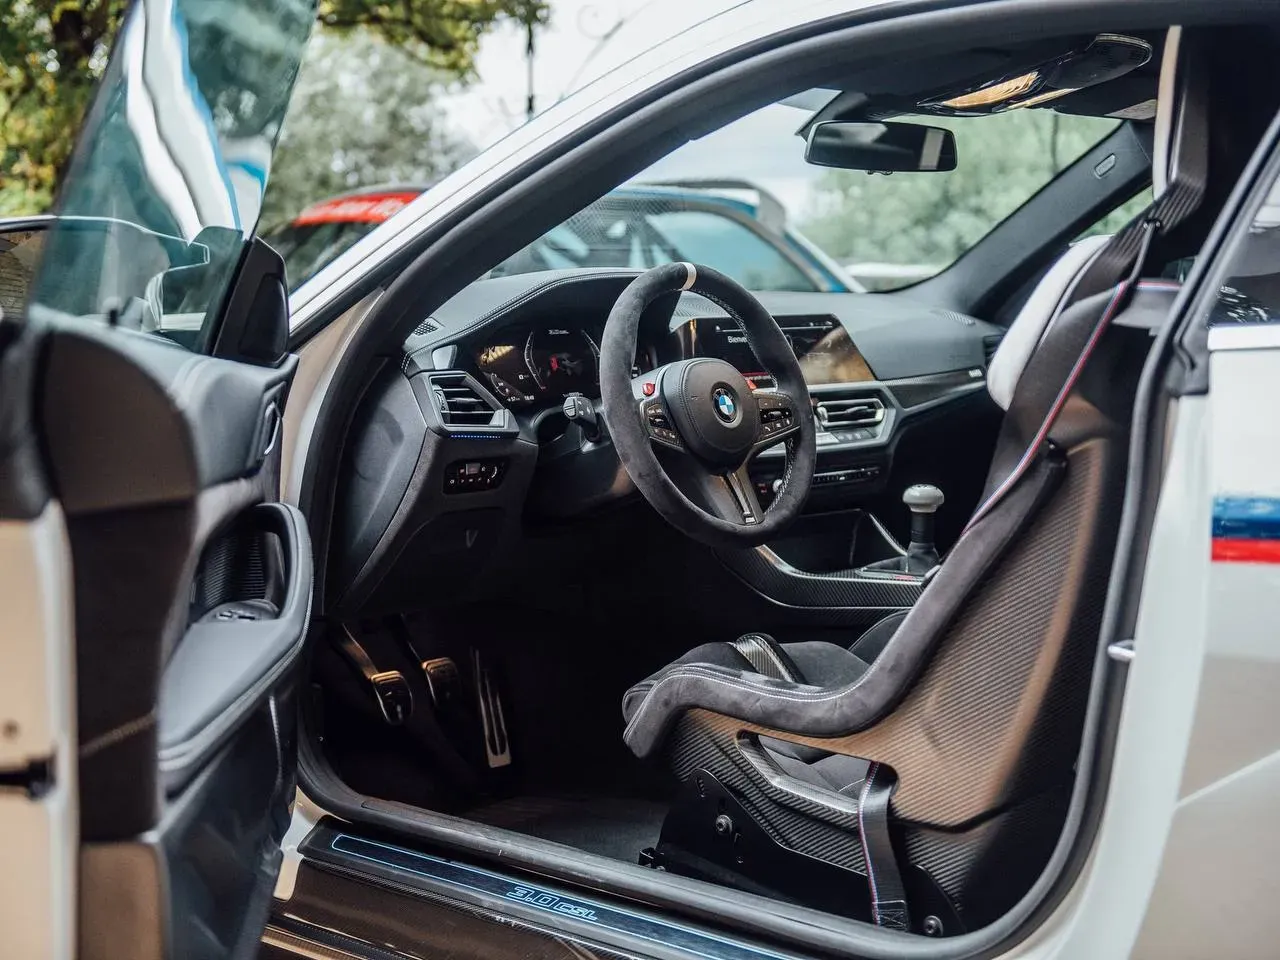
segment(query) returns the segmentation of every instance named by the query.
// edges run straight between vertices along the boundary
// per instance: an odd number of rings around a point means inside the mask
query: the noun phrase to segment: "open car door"
[[[280,430],[296,359],[287,354],[288,311],[283,262],[254,235],[269,162],[316,11],[314,0],[135,0],[128,12],[60,190],[55,219],[5,227],[8,274],[0,336],[0,566],[6,667],[0,686],[4,722],[0,830],[7,868],[0,915],[4,956],[223,958],[254,955],[266,918],[295,786],[294,679],[308,624],[313,566],[305,520],[279,499]]]

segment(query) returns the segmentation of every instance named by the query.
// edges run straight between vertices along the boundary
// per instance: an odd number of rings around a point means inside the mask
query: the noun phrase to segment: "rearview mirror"
[[[956,151],[954,133],[946,128],[899,122],[851,122],[830,121],[814,124],[809,132],[806,145],[805,160],[814,165],[875,172],[938,172],[954,170],[956,166]]]

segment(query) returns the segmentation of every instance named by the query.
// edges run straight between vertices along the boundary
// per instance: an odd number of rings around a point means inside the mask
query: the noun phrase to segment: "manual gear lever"
[[[905,555],[868,564],[859,569],[859,573],[868,576],[908,575],[922,577],[939,564],[940,560],[935,541],[935,514],[946,500],[940,488],[926,484],[916,484],[907,488],[901,499],[911,512],[911,526],[910,539]]]
[[[916,484],[907,488],[903,495],[903,502],[911,512],[910,540],[906,555],[907,572],[923,573],[940,563],[935,541],[935,514],[945,501],[943,492],[935,486],[927,484]]]

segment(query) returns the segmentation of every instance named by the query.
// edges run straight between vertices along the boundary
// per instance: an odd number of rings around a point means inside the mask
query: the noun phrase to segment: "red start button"
[[[646,381],[642,387],[643,395],[647,397],[652,396],[655,392],[656,388],[656,384],[651,381]]]

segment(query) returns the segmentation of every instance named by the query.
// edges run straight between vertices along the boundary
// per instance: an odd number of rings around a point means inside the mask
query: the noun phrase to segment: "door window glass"
[[[1280,179],[1272,187],[1265,201],[1255,215],[1248,231],[1232,254],[1228,274],[1221,288],[1217,301],[1208,318],[1209,325],[1249,323],[1274,323],[1280,320]]]
[[[32,306],[149,331],[208,334],[233,278],[246,239],[255,229],[274,147],[315,12],[314,3],[287,0],[140,0],[131,7],[64,181],[32,297]]]

